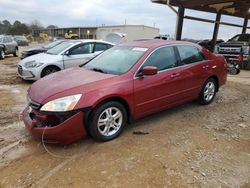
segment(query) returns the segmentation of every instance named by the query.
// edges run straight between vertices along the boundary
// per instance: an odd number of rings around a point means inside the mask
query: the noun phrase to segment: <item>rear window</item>
[[[241,35],[237,35],[228,41],[235,42],[250,42],[250,35],[248,34],[245,34]]]
[[[23,36],[15,36],[14,38],[18,40],[25,40],[27,39]]]

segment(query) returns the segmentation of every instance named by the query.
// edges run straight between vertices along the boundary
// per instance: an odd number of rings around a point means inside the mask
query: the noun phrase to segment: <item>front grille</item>
[[[222,54],[240,54],[241,52],[241,48],[237,48],[233,47],[235,48],[230,47],[232,48],[228,47],[220,47],[219,49],[219,53]]]
[[[23,72],[22,66],[19,65],[18,68],[18,72],[21,76]]]

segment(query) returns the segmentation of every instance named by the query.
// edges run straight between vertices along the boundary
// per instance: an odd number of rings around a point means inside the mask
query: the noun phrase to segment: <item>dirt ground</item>
[[[141,119],[126,127],[125,131],[119,138],[109,142],[103,143],[94,142],[90,137],[69,146],[44,145],[38,141],[34,141],[24,127],[23,123],[19,119],[19,114],[25,106],[26,100],[26,91],[31,83],[20,80],[16,74],[18,58],[10,56],[0,62],[0,187],[120,187],[171,187],[175,188],[184,187],[235,188],[239,187],[250,188],[250,71],[242,71],[240,75],[234,76],[229,76],[227,84],[221,88],[213,103],[207,106],[201,106],[194,102],[190,103]],[[133,134],[138,131],[149,133],[141,135]]]

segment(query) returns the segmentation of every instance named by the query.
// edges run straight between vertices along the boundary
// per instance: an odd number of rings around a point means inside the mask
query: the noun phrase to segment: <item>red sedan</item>
[[[68,69],[48,76],[32,84],[28,91],[28,100],[29,104],[23,112],[23,119],[26,126],[31,133],[35,137],[51,143],[69,144],[87,135],[88,134],[98,141],[107,141],[118,137],[127,123],[147,115],[161,111],[165,109],[197,99],[200,104],[207,104],[211,103],[215,96],[221,85],[225,84],[227,76],[227,65],[224,57],[215,55],[203,48],[193,43],[172,41],[156,40],[144,40],[118,45],[106,51],[82,67]]]

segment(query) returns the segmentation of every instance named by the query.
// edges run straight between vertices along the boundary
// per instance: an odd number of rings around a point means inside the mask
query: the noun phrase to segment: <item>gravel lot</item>
[[[128,126],[118,139],[104,143],[98,143],[89,138],[84,139],[72,145],[63,147],[51,145],[44,147],[42,143],[33,140],[25,129],[23,124],[19,119],[19,114],[25,106],[27,89],[31,83],[20,80],[17,75],[17,63],[20,59],[10,56],[0,62],[0,155],[0,187],[134,187],[214,187],[250,188],[250,71],[242,71],[240,75],[234,76],[229,76],[227,84],[221,88],[213,103],[207,106],[200,106],[195,102],[186,104],[139,120]],[[139,132],[148,134],[134,134]],[[38,45],[33,44],[29,47]]]

